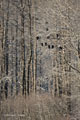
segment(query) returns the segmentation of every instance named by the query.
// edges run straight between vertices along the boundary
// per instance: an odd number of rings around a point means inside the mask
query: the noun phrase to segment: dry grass
[[[70,120],[67,113],[66,106],[64,102],[61,98],[55,98],[52,96],[48,94],[40,94],[36,95],[31,95],[28,97],[26,97],[26,98],[20,95],[14,98],[8,98],[8,99],[1,102],[0,113],[0,118],[1,118],[0,120]]]

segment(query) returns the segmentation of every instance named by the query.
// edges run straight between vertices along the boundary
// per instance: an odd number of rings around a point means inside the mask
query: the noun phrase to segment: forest
[[[0,120],[80,120],[80,62],[80,22],[79,24],[80,18],[80,0],[0,0]]]

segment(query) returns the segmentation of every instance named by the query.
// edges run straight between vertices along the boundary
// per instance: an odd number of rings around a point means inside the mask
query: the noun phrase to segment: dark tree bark
[[[18,52],[18,46],[17,48],[18,44],[18,16],[17,16],[16,17],[17,24],[16,29],[16,49],[15,47],[16,51],[16,66],[15,64],[16,68],[16,95],[18,95],[19,89],[18,76],[18,54],[17,56]],[[17,14],[16,12],[16,16]]]
[[[21,33],[22,39],[23,53],[23,77],[22,81],[23,89],[22,91],[23,95],[26,95],[26,72],[25,69],[26,71],[26,66],[25,53],[25,43],[24,30],[24,19],[25,21],[24,14],[24,9],[23,0],[21,0],[21,24],[22,28]]]
[[[6,81],[5,84],[4,88],[5,90],[5,96],[7,100],[8,94],[8,81]]]
[[[5,31],[5,63],[6,75],[8,75],[8,71],[9,63],[9,52],[8,54],[9,50],[9,46],[8,33],[8,28],[9,16],[9,0],[7,2],[7,11],[8,9],[7,13],[7,17]]]
[[[32,35],[31,30],[32,32],[31,25],[31,0],[28,0],[29,13],[29,29],[30,41],[30,57],[28,63],[28,69],[27,82],[27,92],[29,96],[29,93],[30,89],[29,87],[30,85],[29,86],[30,82],[30,69],[32,57],[33,52],[33,48],[31,47],[33,47],[32,40]],[[33,69],[33,68],[32,67],[32,69]]]
[[[13,31],[13,27],[11,27],[11,45],[12,43],[11,48],[11,54],[12,52],[11,57],[12,62],[11,60],[12,63],[11,68],[12,69],[11,74],[12,77],[10,78],[12,79],[11,84],[11,97],[13,94],[14,90],[14,86],[13,73],[14,73],[13,68],[14,67],[13,62],[13,51],[14,47],[13,49],[14,38]]]

